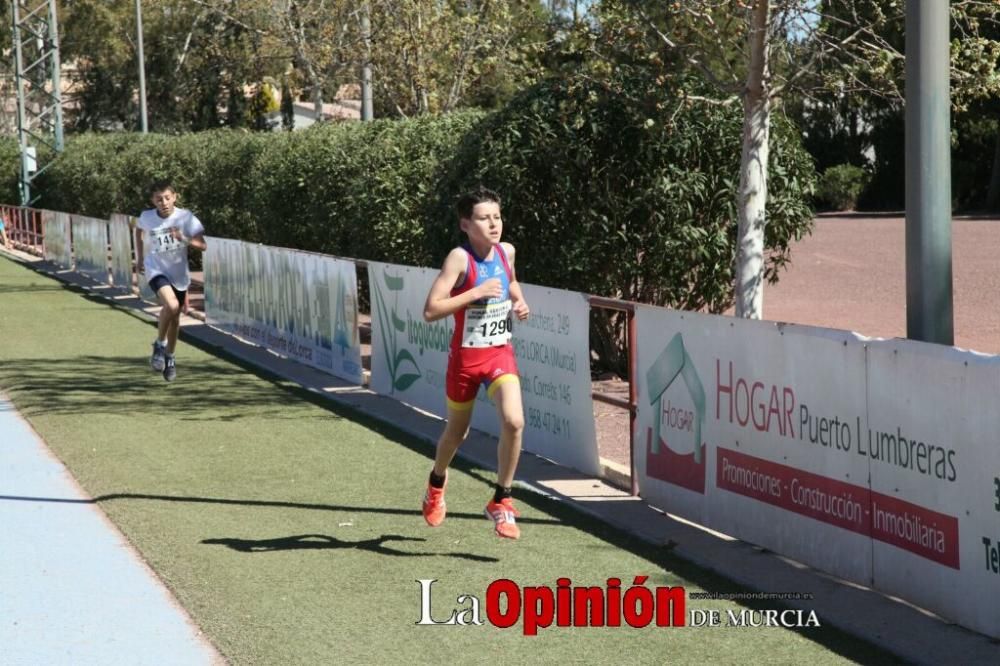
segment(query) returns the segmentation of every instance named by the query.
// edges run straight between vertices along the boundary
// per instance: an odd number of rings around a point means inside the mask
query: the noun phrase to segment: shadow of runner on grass
[[[97,291],[111,295],[127,295],[121,290],[116,292],[114,286],[93,280],[89,277],[61,267],[54,263],[46,261],[26,263],[16,260],[14,262],[34,271],[39,277],[29,276],[25,277],[7,276],[6,284],[0,285],[0,294],[31,293],[43,292],[56,293],[75,293],[92,302],[106,304],[106,300],[93,292]],[[16,283],[27,283],[24,287]],[[137,303],[142,301],[136,298]]]
[[[341,540],[327,535],[317,534],[305,534],[301,535],[257,540],[233,538],[202,539],[201,544],[222,545],[239,552],[251,553],[299,550],[358,549],[382,555],[413,557],[452,557],[480,562],[500,562],[497,558],[466,553],[432,552],[408,552],[388,547],[383,544],[390,541],[407,542],[425,542],[427,539],[397,535],[384,535],[377,538],[354,542]]]
[[[150,370],[146,340],[137,340],[134,346],[136,356],[107,356],[85,355],[68,358],[27,358],[4,360],[0,369],[0,384],[19,401],[21,412],[30,417],[39,414],[122,414],[124,409],[142,413],[160,413],[167,387],[160,374]],[[302,409],[289,412],[286,393],[276,393],[270,383],[248,382],[244,369],[214,359],[208,362],[186,358],[181,353],[179,365],[183,373],[184,409],[172,413],[171,417],[181,421],[214,421],[228,422],[251,418],[302,420],[308,418],[338,420],[344,417],[328,411],[310,413]]]
[[[389,515],[409,515],[421,517],[419,525],[423,526],[421,509],[391,507],[353,506],[295,502],[276,500],[262,500],[195,497],[133,493],[114,493],[101,495],[91,499],[50,498],[46,497],[0,495],[0,501],[39,502],[61,504],[99,504],[120,500],[145,500],[187,503],[199,503],[256,507],[290,508],[308,510],[335,511],[349,513],[375,513]],[[448,512],[448,519],[466,519],[480,522],[484,520],[483,513],[455,512]],[[529,518],[520,518],[518,522],[524,524],[563,526],[562,521],[551,519]]]

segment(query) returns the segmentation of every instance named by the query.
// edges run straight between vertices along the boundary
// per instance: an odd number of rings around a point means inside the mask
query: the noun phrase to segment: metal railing
[[[618,299],[587,295],[590,306],[599,308],[625,312],[627,319],[627,339],[629,396],[627,401],[605,395],[596,391],[592,391],[592,399],[625,409],[629,410],[629,465],[630,493],[634,496],[638,496],[639,492],[636,470],[634,446],[638,394],[636,382],[637,362],[636,358],[637,338],[635,319],[635,303]]]
[[[44,231],[42,221],[42,212],[36,209],[5,205],[0,207],[0,213],[3,217],[7,235],[15,248],[39,256],[43,256]]]

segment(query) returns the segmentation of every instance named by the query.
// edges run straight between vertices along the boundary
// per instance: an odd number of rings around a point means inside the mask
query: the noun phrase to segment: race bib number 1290
[[[511,313],[512,305],[510,299],[501,302],[482,305],[471,305],[467,307],[465,317],[465,324],[462,343],[462,347],[476,347],[499,346],[508,343],[512,336],[512,328]]]

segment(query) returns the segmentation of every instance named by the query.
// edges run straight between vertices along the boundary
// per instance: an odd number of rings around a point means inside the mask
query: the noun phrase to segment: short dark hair
[[[460,220],[471,218],[474,207],[478,204],[486,202],[493,202],[500,206],[501,202],[500,196],[495,192],[481,185],[476,189],[465,193],[460,196],[456,203],[456,211]]]
[[[148,191],[148,196],[152,197],[157,192],[161,192],[170,191],[176,193],[176,191],[170,179],[158,179],[150,184]]]

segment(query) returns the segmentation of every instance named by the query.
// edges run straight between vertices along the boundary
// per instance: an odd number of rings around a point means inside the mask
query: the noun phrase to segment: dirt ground
[[[905,243],[905,219],[900,215],[869,216],[858,214],[818,216],[813,233],[792,246],[791,266],[782,274],[778,283],[767,288],[764,295],[764,319],[849,330],[871,337],[906,337]],[[953,270],[955,346],[987,353],[1000,353],[1000,263],[996,257],[1000,247],[1000,218],[956,217],[953,222]],[[629,411],[594,400],[594,414],[600,456],[626,470],[629,463]],[[628,383],[615,377],[594,382],[594,392],[628,400]],[[369,355],[367,317],[362,317],[362,338],[366,369]],[[202,303],[197,288],[192,289],[192,305],[198,309]]]
[[[902,217],[870,217],[851,215],[819,217],[813,234],[793,246],[791,268],[782,275],[779,283],[764,293],[765,319],[852,330],[870,337],[906,337],[905,222]],[[958,216],[953,221],[952,237],[955,346],[987,353],[1000,353],[1000,262],[996,256],[1000,246],[1000,218],[975,218]]]

